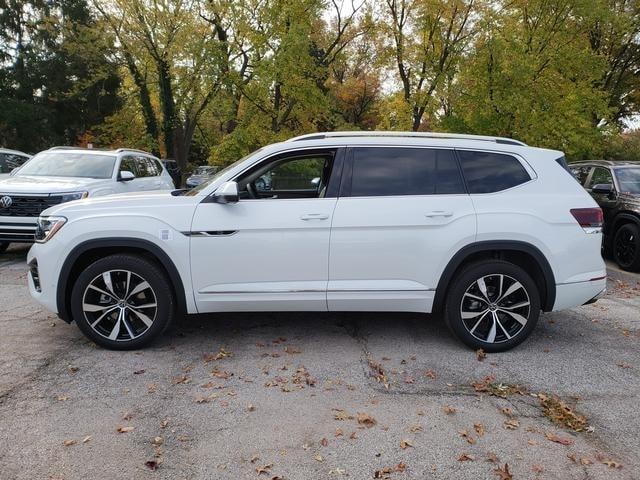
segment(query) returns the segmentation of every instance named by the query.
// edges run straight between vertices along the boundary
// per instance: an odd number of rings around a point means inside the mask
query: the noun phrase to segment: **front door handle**
[[[301,220],[307,221],[312,220],[325,220],[329,218],[329,214],[315,213],[308,213],[310,214],[305,214],[301,216]]]
[[[431,218],[438,217],[449,217],[453,216],[453,212],[451,211],[438,210],[436,211],[432,211],[425,213],[425,217]]]

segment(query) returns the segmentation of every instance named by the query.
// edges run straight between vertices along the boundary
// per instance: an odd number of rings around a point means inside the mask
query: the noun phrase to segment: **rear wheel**
[[[112,255],[94,262],[80,274],[73,288],[71,302],[73,318],[86,336],[98,344],[108,349],[123,350],[139,348],[150,343],[165,330],[173,319],[175,307],[173,291],[163,271],[154,263],[142,257],[131,255]]]
[[[508,350],[519,344],[528,337],[538,321],[540,310],[540,298],[537,286],[524,269],[509,262],[498,260],[487,260],[471,264],[458,274],[450,287],[446,302],[445,317],[449,328],[465,344],[475,349],[481,348],[488,352],[496,352]]]
[[[640,271],[640,228],[635,224],[629,223],[621,226],[615,233],[613,244],[613,256],[615,261],[622,269],[630,271]]]
[[[6,251],[10,244],[9,242],[0,242],[0,254],[4,253]]]

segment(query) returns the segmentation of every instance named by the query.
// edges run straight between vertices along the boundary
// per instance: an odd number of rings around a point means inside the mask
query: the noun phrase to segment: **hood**
[[[170,190],[158,190],[156,191],[143,191],[102,196],[94,197],[89,197],[85,199],[68,202],[53,206],[43,212],[43,215],[53,215],[71,213],[78,211],[82,213],[86,213],[112,210],[119,211],[125,210],[132,211],[132,207],[139,206],[151,206],[162,205],[167,207],[174,203],[176,199],[185,197],[177,197],[172,195]]]
[[[74,177],[27,176],[15,175],[0,179],[0,192],[5,193],[56,193],[80,191],[86,187],[98,183],[103,182],[109,179],[80,178]]]

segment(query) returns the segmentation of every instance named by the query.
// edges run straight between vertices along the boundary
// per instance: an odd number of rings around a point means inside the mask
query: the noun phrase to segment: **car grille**
[[[54,205],[61,203],[63,197],[59,195],[35,196],[4,194],[0,192],[0,200],[6,197],[11,198],[11,205],[3,208],[0,201],[0,217],[38,217],[42,211]]]
[[[36,239],[34,237],[37,224],[19,223],[12,223],[0,222],[0,242],[15,242],[32,243]]]

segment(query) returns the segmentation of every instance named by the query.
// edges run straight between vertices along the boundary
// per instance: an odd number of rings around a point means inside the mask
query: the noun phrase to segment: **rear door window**
[[[386,196],[411,195],[456,194],[466,193],[454,152],[450,150],[438,149],[416,148],[368,147],[364,148],[355,148],[353,154],[353,167],[351,189],[351,196]]]
[[[517,158],[511,155],[490,152],[472,151],[464,151],[462,150],[458,152],[469,193],[474,194],[490,193],[497,192],[508,189],[527,182],[532,179],[529,174]]]
[[[591,189],[594,186],[600,184],[608,184],[613,185],[613,180],[611,172],[607,168],[601,167],[595,167],[587,188]]]
[[[582,186],[584,186],[592,167],[588,166],[571,166],[570,169],[574,176]]]

